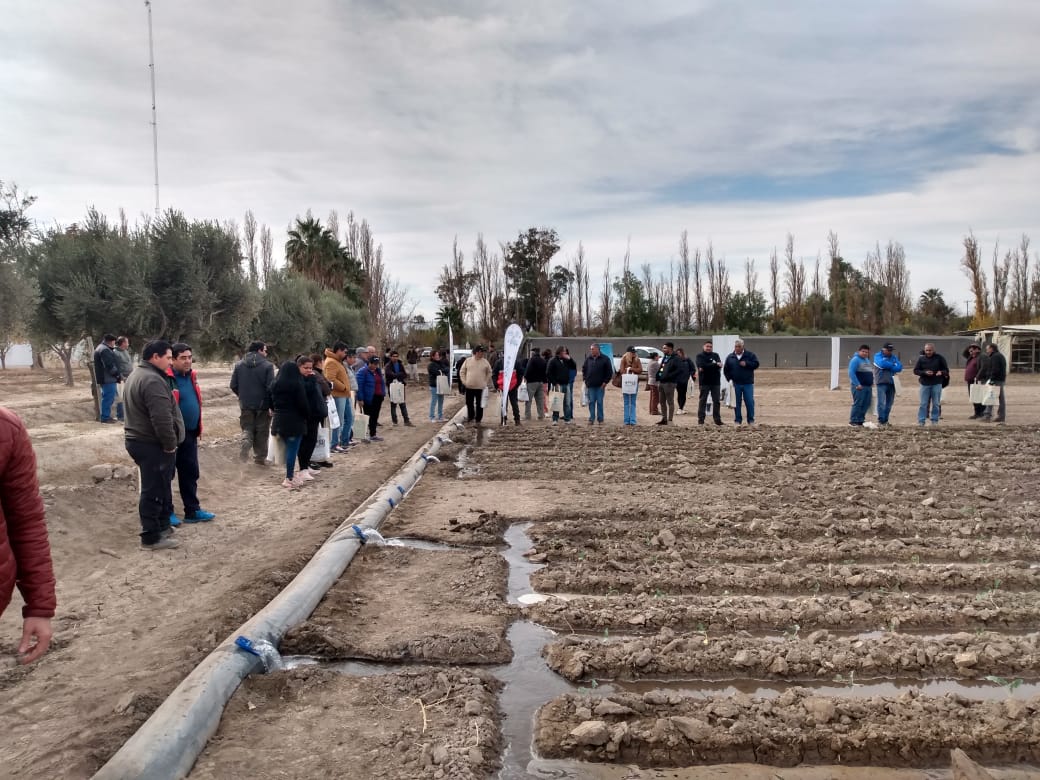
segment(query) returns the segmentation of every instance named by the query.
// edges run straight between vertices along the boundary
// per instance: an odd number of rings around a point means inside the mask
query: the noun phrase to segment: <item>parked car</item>
[[[659,356],[663,354],[662,349],[651,346],[641,346],[637,345],[635,348],[636,353],[643,365],[644,373],[650,361],[651,352]],[[615,372],[619,371],[621,358],[624,352],[622,352],[613,358],[613,363]]]
[[[421,350],[420,357],[423,359],[427,359],[431,357],[432,351],[432,347],[425,347]]]
[[[452,369],[451,378],[454,383],[456,381],[457,377],[458,368],[461,364],[460,358],[464,360],[466,358],[472,355],[472,349],[454,349],[451,354],[451,365]]]

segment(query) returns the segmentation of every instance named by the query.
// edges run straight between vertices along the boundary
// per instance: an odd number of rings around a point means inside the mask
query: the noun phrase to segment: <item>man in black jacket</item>
[[[993,405],[986,405],[981,419],[985,422],[1005,423],[1005,393],[1004,388],[1007,376],[1007,361],[994,342],[986,344],[984,356],[981,360],[977,381],[984,384],[989,384],[999,387],[997,414],[995,420],[992,415]]]
[[[930,407],[932,424],[937,425],[939,421],[942,388],[949,382],[949,370],[948,365],[944,357],[936,352],[933,343],[926,343],[921,354],[916,361],[913,371],[914,375],[918,376],[920,385],[919,396],[918,425],[923,427],[928,416]]]
[[[713,420],[718,427],[724,424],[721,419],[720,400],[720,395],[722,364],[721,356],[713,352],[713,344],[710,340],[703,344],[702,352],[696,356],[697,381],[699,385],[698,416],[698,424],[705,424],[707,398],[711,393]]]
[[[112,407],[117,397],[117,385],[122,379],[118,361],[113,350],[117,338],[110,334],[105,334],[93,353],[95,380],[100,390],[100,407],[99,422],[107,424],[114,424],[119,422],[112,418]]]
[[[541,356],[538,348],[532,348],[529,359],[526,365],[523,377],[527,385],[528,399],[525,403],[525,419],[529,421],[532,419],[531,412],[532,403],[536,405],[537,417],[540,421],[544,419],[545,400],[545,385],[547,378],[547,363]]]
[[[395,382],[401,383],[402,394],[408,379],[408,372],[401,360],[398,351],[391,351],[390,360],[384,368],[384,375],[387,385],[387,396],[392,397],[390,385]],[[400,410],[404,427],[414,427],[410,420],[406,401],[395,402],[391,399],[390,403],[392,424],[396,426],[398,422],[398,408]]]
[[[602,354],[598,344],[591,344],[590,353],[583,364],[582,373],[588,398],[589,410],[589,424],[592,425],[597,422],[602,425],[604,421],[604,401],[605,389],[613,377],[614,373],[612,361]]]
[[[274,380],[274,365],[268,360],[266,343],[255,341],[250,344],[246,355],[234,368],[230,382],[230,388],[240,400],[240,426],[243,432],[240,461],[247,462],[252,448],[254,462],[262,466],[266,462],[271,415],[270,387]]]
[[[661,425],[667,425],[672,423],[675,412],[675,400],[676,388],[682,372],[678,355],[674,352],[674,343],[666,342],[662,348],[664,354],[658,374],[658,382],[662,419],[656,424]]]

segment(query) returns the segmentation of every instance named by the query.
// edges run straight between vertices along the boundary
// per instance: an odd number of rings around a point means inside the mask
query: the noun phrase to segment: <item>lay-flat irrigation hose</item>
[[[237,650],[235,641],[240,635],[277,644],[289,628],[305,620],[347,567],[364,542],[365,528],[376,528],[416,482],[430,462],[440,462],[434,455],[444,445],[452,441],[440,433],[392,477],[369,496],[324,543],[291,583],[251,619],[234,631],[196,667],[94,776],[94,780],[178,780],[188,774],[211,736],[216,732],[225,706],[244,678],[261,666],[260,658]]]

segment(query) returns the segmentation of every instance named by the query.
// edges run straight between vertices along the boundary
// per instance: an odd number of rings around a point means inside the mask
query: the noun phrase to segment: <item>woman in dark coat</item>
[[[430,422],[444,421],[443,413],[444,395],[438,394],[437,390],[438,376],[447,376],[450,384],[451,369],[447,359],[443,359],[440,350],[435,350],[432,354],[428,369],[428,378],[431,397],[430,401],[429,416]]]
[[[294,478],[295,466],[302,440],[307,428],[307,421],[310,411],[301,371],[295,361],[286,361],[282,365],[276,378],[272,384],[271,391],[274,412],[271,433],[280,437],[285,443],[286,477],[282,484],[284,488],[290,489],[302,486],[304,480],[300,477]]]
[[[304,481],[311,481],[320,471],[311,467],[310,462],[315,449],[321,424],[327,416],[327,407],[314,366],[313,357],[308,355],[300,355],[296,361],[302,375],[308,404],[307,429],[302,439],[298,455],[299,467],[299,477]]]

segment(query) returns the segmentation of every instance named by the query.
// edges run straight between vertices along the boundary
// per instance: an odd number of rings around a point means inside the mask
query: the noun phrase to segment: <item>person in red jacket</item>
[[[35,456],[26,427],[19,418],[7,409],[0,407],[0,615],[10,604],[16,584],[24,600],[22,637],[17,650],[22,664],[32,663],[47,651],[52,637],[51,621],[56,609],[55,582],[45,519],[44,504],[38,488]]]

